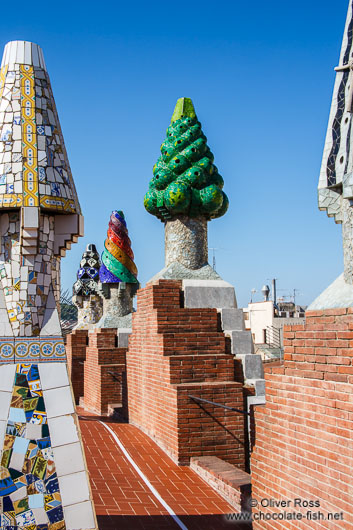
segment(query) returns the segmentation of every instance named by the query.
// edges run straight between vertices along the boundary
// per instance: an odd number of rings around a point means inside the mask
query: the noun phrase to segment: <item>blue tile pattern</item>
[[[17,365],[9,416],[2,454],[0,477],[0,501],[2,508],[0,515],[0,528],[16,530],[22,528],[33,530],[65,530],[65,525],[58,480],[57,478],[46,413],[39,374],[38,365],[21,363]]]

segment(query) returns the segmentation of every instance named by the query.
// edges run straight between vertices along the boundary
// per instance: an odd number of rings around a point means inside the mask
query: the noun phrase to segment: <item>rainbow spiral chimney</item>
[[[129,238],[124,213],[121,211],[114,210],[111,215],[107,235],[105,242],[105,248],[102,255],[102,264],[99,271],[99,276],[101,283],[116,283],[123,282],[133,284],[138,283],[137,276],[138,271],[134,261],[134,255],[131,246],[131,242]]]

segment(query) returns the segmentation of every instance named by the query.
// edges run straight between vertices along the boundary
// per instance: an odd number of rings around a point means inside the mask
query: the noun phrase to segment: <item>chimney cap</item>
[[[261,290],[262,293],[265,299],[265,301],[268,301],[269,293],[270,293],[270,289],[268,285],[263,285],[262,289]]]
[[[2,68],[8,65],[9,69],[13,69],[15,64],[22,64],[41,68],[46,71],[46,67],[43,52],[40,46],[34,43],[27,41],[11,41],[6,44],[3,55],[1,66]]]

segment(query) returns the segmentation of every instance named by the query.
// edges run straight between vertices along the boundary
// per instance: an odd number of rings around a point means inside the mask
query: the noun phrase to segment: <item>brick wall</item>
[[[234,508],[236,512],[251,512],[250,502],[251,492],[251,482],[250,475],[242,470],[216,457],[207,457],[193,457],[190,462],[190,466],[202,479],[219,493]]]
[[[75,400],[77,404],[84,393],[84,362],[86,358],[86,348],[88,340],[88,330],[75,330],[66,336],[66,348],[67,362],[69,375],[71,379]]]
[[[155,284],[151,284],[137,292],[137,311],[133,316],[133,325],[126,357],[129,421],[148,433],[178,464],[188,464],[191,456],[214,455],[244,468],[244,415],[207,404],[200,406],[188,396],[191,395],[243,409],[243,397],[242,384],[234,381],[234,361],[232,355],[225,353],[225,338],[219,327],[216,309],[191,309],[182,307],[181,281],[160,280]]]
[[[264,529],[289,530],[305,529],[316,530],[329,528],[335,530],[353,530],[353,489],[352,485],[353,447],[353,308],[307,312],[305,325],[286,327],[284,335],[285,345],[284,365],[267,370],[266,376],[266,406],[256,407],[256,446],[251,460],[253,496],[256,500],[272,498],[276,500],[291,500],[290,508],[261,508],[262,512],[299,511],[304,515],[309,510],[322,513],[326,516],[328,512],[339,514],[339,519],[328,521],[304,519],[300,521],[264,521],[254,522],[254,530]],[[294,498],[320,501],[320,507],[293,507]]]
[[[89,344],[86,350],[86,360],[84,364],[84,396],[82,404],[86,410],[102,415],[108,415],[108,405],[117,404],[122,404],[123,387],[125,380],[126,361],[125,357],[126,353],[126,348],[118,348],[115,346],[116,342],[116,329],[111,329],[96,329],[88,333],[89,340]]]

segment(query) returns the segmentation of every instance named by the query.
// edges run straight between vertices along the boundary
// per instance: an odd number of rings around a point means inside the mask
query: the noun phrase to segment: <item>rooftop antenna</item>
[[[282,292],[288,293],[288,294],[284,294],[277,300],[282,302],[286,299],[290,300],[295,306],[296,304],[296,297],[300,294],[300,290],[298,289],[293,289],[293,294],[289,294],[292,291],[289,289],[277,289],[277,292],[281,291]]]
[[[213,270],[216,270],[216,260],[215,251],[221,249],[219,248],[213,247],[209,247],[208,250],[212,250],[212,266]]]
[[[294,287],[293,292],[293,302],[295,307],[296,305],[296,297],[298,293],[298,295],[300,294],[300,290],[299,289],[295,289]]]
[[[272,299],[274,303],[275,306],[277,301],[276,286],[276,281],[278,280],[277,278],[273,278],[272,280]],[[269,281],[271,280],[267,279],[267,281]]]

